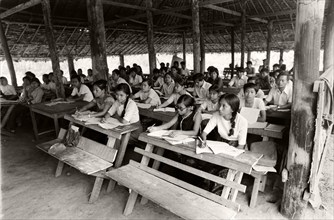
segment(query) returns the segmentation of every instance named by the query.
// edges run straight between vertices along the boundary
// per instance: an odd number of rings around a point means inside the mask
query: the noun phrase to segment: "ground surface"
[[[127,189],[121,186],[117,186],[115,190],[109,194],[106,193],[106,183],[104,185],[98,201],[94,204],[88,204],[88,196],[93,185],[94,178],[84,175],[73,169],[66,167],[62,176],[55,178],[54,174],[57,162],[54,158],[35,148],[31,128],[26,127],[18,130],[16,136],[12,137],[2,137],[1,144],[1,162],[2,178],[1,182],[2,196],[2,218],[5,219],[178,219],[175,215],[151,202],[145,205],[137,204],[132,214],[126,217],[121,214],[127,199],[128,193]],[[245,179],[248,185],[246,194],[239,193],[237,201],[243,206],[241,212],[237,215],[237,219],[285,219],[278,211],[280,202],[272,203],[266,202],[273,197],[272,191],[272,181],[268,181],[266,192],[259,194],[258,205],[255,209],[248,208],[248,201],[252,186],[250,177]],[[324,203],[328,210],[314,211],[309,207],[307,218],[312,219],[333,219],[333,147],[331,147],[325,165],[324,175],[321,180],[321,188]],[[65,174],[70,171],[70,175]]]

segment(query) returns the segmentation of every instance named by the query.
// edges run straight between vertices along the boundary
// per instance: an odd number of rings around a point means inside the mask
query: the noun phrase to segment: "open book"
[[[103,128],[106,129],[112,129],[120,125],[124,125],[116,119],[111,117],[107,119],[105,123],[99,123],[98,125]]]
[[[161,138],[165,140],[171,144],[173,145],[180,144],[188,143],[189,142],[194,141],[194,138],[191,137],[186,135],[179,135],[174,137],[170,137],[169,134],[173,131],[169,130],[158,130],[160,131],[155,131],[148,134],[148,136],[154,137]]]
[[[152,111],[156,112],[160,112],[158,111],[163,112],[175,112],[175,108],[167,107],[163,108],[157,108]]]
[[[136,102],[136,105],[140,108],[145,109],[149,109],[151,106],[151,104],[141,103]]]
[[[254,128],[265,129],[263,128],[267,127],[268,123],[266,122],[256,122],[252,124],[250,124],[249,123],[248,128]]]
[[[204,148],[196,147],[196,154],[207,153],[219,154],[222,153],[230,156],[235,157],[243,153],[246,150],[239,149],[232,146],[224,142],[216,141],[212,141],[208,140],[206,141],[207,147]]]

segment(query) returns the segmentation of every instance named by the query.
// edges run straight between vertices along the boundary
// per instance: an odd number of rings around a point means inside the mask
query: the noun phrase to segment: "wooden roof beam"
[[[206,5],[202,7],[204,7],[210,9],[219,11],[229,14],[241,17],[242,14],[239,12],[235,11],[225,8],[213,5]],[[255,17],[248,17],[249,19],[263,23],[268,23],[268,21],[267,20]]]
[[[247,16],[251,18],[257,17],[259,18],[264,17],[268,17],[277,16],[286,15],[295,14],[296,12],[296,10],[290,10],[286,11],[281,11],[270,13],[263,14],[253,15]]]
[[[42,2],[40,1],[42,0],[30,0],[30,1],[20,4],[0,14],[0,18],[2,19],[7,17],[11,15],[26,9],[36,5]]]

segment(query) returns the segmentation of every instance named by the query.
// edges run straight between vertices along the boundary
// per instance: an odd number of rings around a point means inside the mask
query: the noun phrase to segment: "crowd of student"
[[[136,123],[140,124],[140,120],[138,108],[134,100],[145,103],[161,108],[173,105],[177,112],[176,116],[169,122],[159,126],[148,127],[149,132],[161,129],[173,129],[172,136],[180,134],[191,135],[201,135],[204,141],[212,130],[216,132],[215,138],[229,143],[234,146],[243,147],[246,143],[247,121],[238,113],[242,107],[247,107],[260,109],[259,121],[266,121],[265,104],[274,104],[273,109],[290,108],[292,100],[292,83],[284,69],[275,69],[271,73],[266,66],[262,66],[258,74],[253,67],[249,60],[245,69],[237,68],[235,76],[225,85],[216,67],[210,66],[207,70],[207,74],[196,73],[192,75],[185,66],[185,62],[181,62],[181,69],[177,61],[170,67],[161,62],[160,69],[154,69],[152,77],[144,77],[140,66],[136,64],[126,67],[120,66],[111,73],[108,80],[99,80],[94,82],[93,71],[89,69],[86,76],[80,70],[71,72],[71,93],[67,99],[76,101],[80,100],[87,101],[87,105],[78,110],[78,114],[94,108],[95,113],[90,117],[100,117],[104,120],[111,116],[116,118],[122,123]],[[29,104],[41,103],[43,96],[54,94],[56,89],[55,81],[53,73],[43,75],[43,85],[32,72],[27,72],[23,80],[23,86],[20,101]],[[14,133],[18,117],[22,112],[22,106],[18,105],[11,114],[7,128]],[[1,77],[1,94],[6,97],[16,96],[16,90],[9,85],[5,77]],[[241,88],[238,95],[224,93],[225,86]],[[201,114],[206,112],[213,113],[212,118],[207,122],[203,123]],[[68,84],[66,77],[62,76],[63,84]],[[188,91],[187,86],[193,84],[193,89]],[[141,89],[135,93],[131,92],[133,88]],[[263,91],[269,89],[269,93],[266,97]],[[161,103],[161,96],[167,99]],[[200,105],[196,104],[200,101]]]

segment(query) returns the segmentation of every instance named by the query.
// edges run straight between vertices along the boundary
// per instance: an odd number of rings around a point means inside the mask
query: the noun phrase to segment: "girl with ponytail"
[[[205,128],[201,136],[204,142],[204,146],[208,135],[216,126],[220,137],[217,138],[229,144],[229,145],[243,149],[246,143],[248,124],[247,120],[238,113],[240,102],[239,98],[233,94],[225,94],[220,97],[219,102],[220,107],[218,112],[215,112]]]

